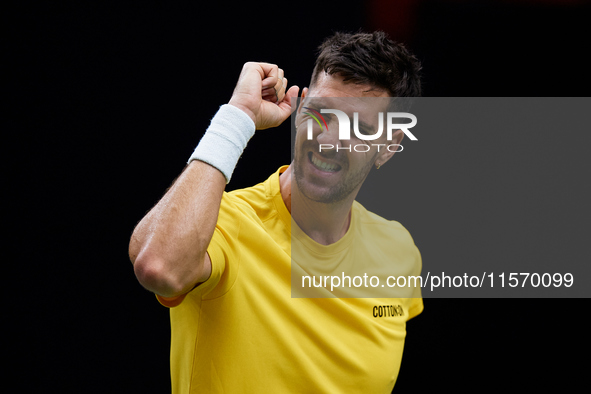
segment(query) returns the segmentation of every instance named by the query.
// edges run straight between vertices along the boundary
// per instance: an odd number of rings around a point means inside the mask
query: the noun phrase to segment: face
[[[313,138],[308,140],[308,120],[313,118],[309,114],[322,109],[337,109],[346,113],[353,123],[353,113],[357,111],[359,129],[362,134],[375,134],[379,124],[379,112],[387,113],[388,94],[382,90],[374,90],[371,86],[343,82],[341,76],[319,75],[318,80],[303,98],[296,119],[297,128],[294,157],[294,177],[297,187],[305,197],[313,201],[324,203],[336,203],[350,198],[354,199],[369,172],[376,163],[382,164],[394,154],[387,150],[384,146],[401,141],[387,141],[385,130],[379,139],[368,141],[357,138],[352,130],[350,140],[339,140],[339,123],[336,115],[330,114],[321,114],[327,124],[318,125],[313,119]],[[371,147],[368,151],[362,144]]]

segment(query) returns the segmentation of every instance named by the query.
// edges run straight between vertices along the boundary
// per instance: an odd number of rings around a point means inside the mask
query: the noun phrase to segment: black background
[[[7,22],[7,114],[5,121],[5,195],[9,197],[6,208],[6,305],[14,317],[4,320],[11,378],[26,392],[52,388],[61,392],[169,392],[169,314],[136,280],[126,252],[132,228],[157,201],[181,170],[219,105],[227,102],[244,61],[270,61],[283,67],[291,85],[307,86],[317,45],[334,30],[383,29],[404,40],[423,62],[425,97],[584,96],[588,94],[588,7],[576,1],[526,1],[403,1],[393,6],[384,1],[358,2],[353,5],[293,4],[198,5],[144,2],[124,3],[23,3],[3,14]],[[395,392],[450,390],[455,392],[556,390],[569,391],[585,379],[587,299],[425,299],[425,313],[409,322],[406,348]],[[290,161],[288,124],[258,133],[244,153],[227,190],[244,187],[263,180],[279,166]]]

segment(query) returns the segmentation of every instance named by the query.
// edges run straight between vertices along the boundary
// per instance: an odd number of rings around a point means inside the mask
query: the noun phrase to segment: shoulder
[[[254,215],[264,221],[271,216],[275,216],[277,209],[277,201],[281,199],[279,184],[279,175],[288,166],[283,166],[264,181],[250,187],[235,190],[224,194],[221,210],[229,207],[247,214]]]
[[[362,231],[369,231],[372,237],[385,237],[390,240],[394,238],[399,241],[414,245],[414,241],[410,233],[402,224],[397,221],[384,218],[368,210],[362,205],[356,201],[353,203],[353,212],[356,217],[357,225],[359,225]]]
[[[266,183],[262,182],[253,186],[241,189],[234,190],[226,193],[228,198],[235,204],[242,204],[246,205],[253,206],[263,203],[268,199],[268,197],[265,192],[265,184]]]
[[[266,192],[264,183],[261,183],[247,188],[235,190],[224,194],[220,208],[220,216],[224,213],[228,212],[234,220],[238,218],[235,215],[243,215],[254,218],[255,217],[262,219],[267,215],[270,209],[270,198]]]

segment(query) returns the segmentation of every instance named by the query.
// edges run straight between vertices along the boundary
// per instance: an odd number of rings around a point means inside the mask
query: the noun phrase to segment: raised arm
[[[229,170],[227,162],[219,169],[200,160],[198,155],[198,160],[192,160],[159,202],[151,209],[135,228],[130,240],[129,253],[136,277],[145,288],[164,297],[174,297],[188,292],[198,284],[208,279],[211,272],[211,262],[206,252],[216,225],[222,195],[233,166]],[[290,116],[291,110],[291,97],[297,97],[299,88],[295,85],[286,92],[287,79],[283,78],[283,71],[273,64],[248,62],[243,68],[229,104],[241,110],[251,119],[258,130],[277,126]],[[208,145],[205,135],[198,148],[203,153],[210,149],[218,149],[221,147]]]

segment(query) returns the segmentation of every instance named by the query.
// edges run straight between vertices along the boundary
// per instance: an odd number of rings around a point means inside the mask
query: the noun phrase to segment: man
[[[381,167],[393,156],[393,151],[375,149],[362,153],[336,148],[344,145],[332,128],[315,127],[312,140],[307,138],[307,104],[338,105],[349,110],[368,110],[366,99],[420,95],[419,62],[400,45],[390,41],[383,33],[336,34],[322,44],[309,88],[304,88],[296,119],[298,125],[293,163],[280,169],[262,184],[229,193],[223,191],[244,148],[256,129],[276,127],[291,115],[300,89],[296,85],[288,89],[282,68],[266,63],[245,63],[229,104],[220,108],[185,169],[161,200],[139,223],[131,238],[129,252],[137,278],[144,287],[156,294],[160,303],[170,308],[172,337],[171,362],[173,393],[213,392],[244,393],[289,392],[366,393],[391,392],[399,370],[407,320],[423,311],[422,299],[418,298],[292,298],[290,290],[292,270],[322,269],[323,260],[353,266],[359,254],[395,271],[418,275],[421,267],[420,255],[409,234],[399,223],[387,221],[365,210],[354,198],[372,167]],[[398,129],[390,143],[399,144],[404,134]],[[372,121],[365,117],[371,129],[377,127],[378,117]],[[319,143],[334,146],[320,152]],[[362,228],[372,239],[362,239]],[[292,261],[292,250],[301,256]]]

